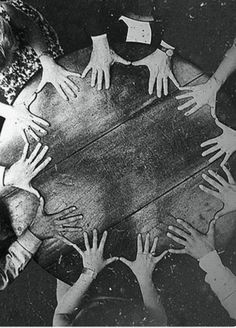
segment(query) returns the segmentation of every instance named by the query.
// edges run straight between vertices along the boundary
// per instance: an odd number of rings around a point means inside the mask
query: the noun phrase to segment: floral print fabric
[[[24,86],[35,73],[41,68],[41,64],[33,48],[26,44],[23,34],[19,32],[17,36],[19,40],[19,46],[14,55],[13,60],[9,66],[2,72],[0,72],[0,92],[9,105],[13,103],[13,102]],[[55,58],[63,54],[58,38],[54,30],[36,9],[25,3],[21,0],[9,0],[8,3],[14,6],[18,10],[23,12],[38,24],[47,43],[49,53]],[[4,8],[0,5],[0,15],[1,15],[10,22],[12,21]]]

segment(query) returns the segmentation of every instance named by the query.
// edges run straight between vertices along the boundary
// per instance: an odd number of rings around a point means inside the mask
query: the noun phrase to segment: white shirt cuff
[[[168,44],[164,41],[162,40],[160,44],[162,46],[165,48],[174,50],[175,48],[172,46]]]
[[[4,183],[5,169],[7,169],[3,166],[0,166],[0,188],[3,188],[4,187]]]
[[[214,251],[210,252],[199,260],[199,265],[205,272],[210,273],[208,272],[215,273],[219,270],[219,267],[223,267],[223,265],[219,256],[215,249]]]
[[[21,236],[19,236],[17,240],[21,246],[25,248],[26,250],[32,254],[35,254],[40,246],[42,242],[40,239],[39,239],[27,229]]]

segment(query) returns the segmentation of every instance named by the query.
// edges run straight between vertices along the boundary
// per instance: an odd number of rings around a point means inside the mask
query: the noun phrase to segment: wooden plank
[[[51,124],[48,135],[42,139],[42,143],[50,145],[50,156],[54,157],[50,165],[57,163],[79,149],[84,147],[120,124],[125,121],[136,112],[153,102],[157,97],[147,95],[148,77],[148,72],[144,67],[138,68],[115,65],[112,69],[112,85],[110,90],[97,91],[95,88],[90,88],[90,75],[85,79],[76,79],[80,89],[77,98],[67,102],[62,99],[52,85],[47,85],[30,108],[33,113],[42,117],[49,121]],[[10,165],[19,158],[23,143],[18,131],[8,122],[6,122],[2,131],[0,147],[2,165]],[[90,54],[90,49],[84,49],[67,56],[59,62],[71,71],[82,72],[88,61]],[[201,74],[199,70],[181,59],[176,58],[174,65],[174,71],[181,84],[187,83]],[[20,94],[15,103],[20,103],[27,102],[36,89],[40,78],[38,74]],[[172,85],[171,86],[171,92],[177,89]]]
[[[182,182],[187,178],[208,165],[205,159],[201,157],[200,143],[207,137],[212,137],[218,134],[213,121],[207,109],[201,111],[195,118],[190,120],[179,113],[179,124],[172,126],[175,131],[174,137],[178,136],[181,147],[177,147],[163,132],[160,126],[168,112],[169,117],[168,124],[176,117],[176,101],[170,98],[163,104],[147,108],[119,127],[51,169],[36,179],[36,184],[46,197],[47,201],[47,207],[50,212],[62,209],[62,207],[76,204],[80,210],[85,216],[81,224],[84,229],[89,231],[95,227],[101,230],[112,226],[141,208],[154,199],[164,194]],[[39,254],[42,265],[52,262],[58,252],[59,247],[63,247],[60,242],[48,241]],[[19,217],[27,223],[27,209],[32,200],[15,196],[15,203],[9,198],[8,203],[12,202],[11,208],[17,207],[17,202],[24,199],[21,210],[12,211],[13,226],[18,227]],[[81,236],[72,235],[67,236],[75,241],[81,240]],[[162,110],[163,105],[167,110]]]

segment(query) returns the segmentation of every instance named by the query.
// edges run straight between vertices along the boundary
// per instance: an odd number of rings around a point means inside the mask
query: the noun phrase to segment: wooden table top
[[[46,209],[49,213],[61,210],[67,206],[76,205],[85,218],[81,222],[81,227],[90,234],[93,228],[97,228],[100,233],[107,228],[109,233],[106,248],[106,256],[111,255],[134,257],[136,248],[135,241],[137,233],[150,233],[152,237],[159,235],[159,252],[173,243],[166,235],[168,225],[176,223],[174,217],[181,217],[203,232],[207,230],[208,222],[222,205],[219,201],[201,191],[198,186],[202,181],[201,174],[210,168],[219,169],[219,161],[211,165],[201,155],[200,143],[221,133],[206,107],[189,117],[185,117],[182,112],[177,111],[177,102],[173,96],[179,91],[171,84],[170,95],[160,100],[147,94],[148,76],[147,68],[115,65],[112,69],[112,87],[108,90],[98,91],[90,86],[90,74],[86,79],[73,78],[79,86],[80,90],[77,97],[67,102],[60,98],[53,86],[47,85],[30,107],[32,112],[48,120],[51,124],[48,135],[42,139],[42,143],[51,146],[48,153],[53,159],[50,165],[32,182],[46,198]],[[51,274],[69,283],[74,282],[81,272],[81,260],[79,255],[70,247],[53,238],[44,242],[36,257],[36,261]],[[20,190],[5,189],[1,195],[8,208],[14,230],[18,236],[30,222],[36,210],[37,200],[30,194]],[[8,123],[4,125],[0,147],[2,165],[12,164],[20,157],[23,147],[23,141],[17,131]],[[195,85],[207,79],[197,68],[177,57],[174,61],[174,72],[181,85]],[[225,216],[218,221],[216,238],[217,248],[225,248],[234,234],[236,225],[235,214]],[[89,59],[90,49],[84,49],[66,56],[59,62],[71,71],[82,72]],[[40,75],[36,75],[15,101],[20,104],[31,96],[39,83]],[[226,120],[230,105],[225,95],[220,93],[217,106],[219,114]],[[66,237],[83,247],[82,233],[70,233]]]

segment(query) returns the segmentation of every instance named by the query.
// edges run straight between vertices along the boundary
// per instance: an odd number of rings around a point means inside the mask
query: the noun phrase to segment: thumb
[[[223,130],[225,129],[223,128],[227,127],[216,118],[215,121],[216,125],[222,129]]]
[[[130,65],[131,63],[131,62],[124,59],[116,54],[114,54],[114,62],[120,63],[124,65]]]
[[[39,198],[40,200],[41,196],[38,190],[34,188],[30,185],[25,188],[24,189],[29,192],[33,194],[38,198]]]
[[[133,263],[125,258],[121,257],[118,259],[125,264],[130,268],[131,268],[132,264]]]
[[[134,66],[146,66],[147,64],[145,60],[145,58],[134,62],[132,62],[133,67]]]
[[[158,263],[168,252],[168,250],[164,250],[166,251],[162,251],[164,252],[160,255],[156,257],[155,258],[155,262]]]
[[[109,259],[105,260],[105,266],[108,265],[113,262],[118,260],[120,258],[116,257],[111,257],[113,258],[107,258]]]

